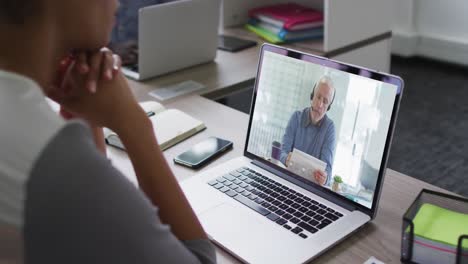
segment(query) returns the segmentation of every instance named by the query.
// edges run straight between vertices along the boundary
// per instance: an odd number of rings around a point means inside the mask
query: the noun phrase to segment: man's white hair
[[[322,83],[327,85],[328,87],[332,88],[335,93],[335,89],[334,84],[331,78],[327,75],[323,75],[319,80],[317,84],[317,86]]]

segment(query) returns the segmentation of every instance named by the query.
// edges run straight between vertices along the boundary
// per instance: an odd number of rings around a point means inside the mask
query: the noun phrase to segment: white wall
[[[468,1],[464,0],[450,0],[446,1],[434,0],[394,0],[394,14],[393,29],[394,37],[392,45],[392,52],[404,56],[420,55],[450,62],[468,65]]]
[[[468,43],[468,1],[464,0],[450,0],[446,1],[434,0],[426,0],[422,1],[418,1],[418,8],[416,26],[421,34],[427,36],[442,37],[455,41]]]
[[[394,13],[393,30],[397,32],[414,33],[414,24],[413,20],[414,4],[414,0],[394,0],[395,4],[394,5]]]

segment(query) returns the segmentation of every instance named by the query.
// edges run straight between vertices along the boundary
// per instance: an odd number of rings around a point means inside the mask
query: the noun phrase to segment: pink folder
[[[257,8],[250,10],[249,15],[250,17],[254,17],[258,19],[263,21],[288,30],[295,30],[306,29],[323,25],[323,13],[314,9],[302,6],[298,4],[292,3],[287,3],[285,4],[281,4],[268,6]]]

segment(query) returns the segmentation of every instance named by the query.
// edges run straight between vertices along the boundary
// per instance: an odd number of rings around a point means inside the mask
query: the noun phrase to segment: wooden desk
[[[179,165],[173,164],[173,158],[188,149],[196,143],[211,136],[216,136],[233,141],[233,149],[228,152],[209,164],[204,169],[209,168],[228,160],[242,155],[244,146],[248,122],[248,115],[197,95],[193,95],[165,105],[166,108],[176,108],[190,114],[192,116],[203,121],[207,127],[204,131],[195,135],[164,151],[164,154],[171,168],[179,181],[194,175],[197,171]],[[111,158],[114,165],[118,168],[136,184],[136,180],[131,163],[128,158],[126,152],[112,147],[108,147],[108,154]],[[228,119],[230,124],[237,124],[234,126],[225,124]]]
[[[316,259],[313,263],[364,263],[370,256],[374,256],[386,263],[399,263],[400,255],[401,224],[403,215],[422,188],[444,191],[439,188],[399,173],[388,168],[385,180],[379,208],[378,215],[374,221],[368,224],[348,238]],[[187,149],[194,144],[209,136],[219,136],[234,141],[234,149],[208,165],[205,169],[215,166],[234,157],[242,155],[244,147],[248,122],[248,115],[199,96],[190,96],[165,105],[169,108],[178,108],[204,121],[207,126],[206,130],[186,140],[164,152],[166,158],[176,176],[179,181],[194,176],[197,172],[175,164],[172,161],[173,157]],[[114,165],[120,169],[133,180],[135,176],[130,163],[127,158],[125,153],[109,147],[109,154],[113,161]],[[219,248],[217,250],[219,263],[237,263],[240,262]]]
[[[158,77],[141,83],[131,81],[133,86],[142,88],[145,93],[185,81],[192,80],[200,83],[206,86],[204,90],[193,92],[212,99],[217,99],[241,89],[245,83],[254,79],[256,75],[259,53],[260,49],[260,45],[257,46],[235,53],[218,50],[216,59],[212,62],[199,65]],[[147,96],[144,94],[138,94],[141,96]]]

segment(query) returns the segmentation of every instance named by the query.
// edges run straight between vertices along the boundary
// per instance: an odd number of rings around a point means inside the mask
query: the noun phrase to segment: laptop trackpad
[[[287,230],[264,217],[254,211],[247,208],[240,208],[228,203],[224,203],[201,214],[200,219],[204,228],[211,237],[214,240],[245,261],[252,263],[265,262],[271,262],[265,259],[265,255],[269,255],[268,258],[271,258],[272,263],[276,263],[280,260],[285,257],[284,250],[284,245],[290,242],[297,242],[298,237],[289,234]],[[264,250],[270,254],[255,254],[255,252],[260,252]],[[278,239],[284,240],[281,243],[277,243]],[[289,259],[284,259],[284,264]],[[259,259],[260,255],[264,258]]]

